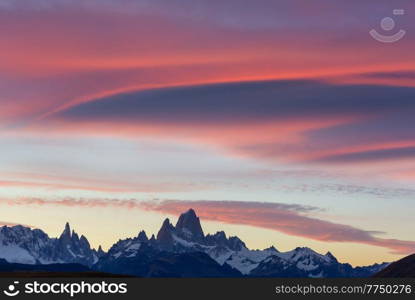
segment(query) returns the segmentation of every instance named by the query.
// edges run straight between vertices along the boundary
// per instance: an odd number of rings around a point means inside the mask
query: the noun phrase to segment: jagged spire
[[[79,240],[80,243],[82,247],[90,249],[91,248],[89,242],[85,236],[83,235],[82,234]]]
[[[139,241],[144,241],[144,242],[148,241],[148,238],[146,232],[143,230],[139,232],[138,237],[137,237]]]
[[[173,239],[172,234],[175,230],[174,226],[171,224],[169,219],[167,218],[166,218],[163,223],[162,226],[157,235],[157,241],[164,245],[169,245],[173,243]]]
[[[189,209],[188,211],[180,215],[176,225],[176,230],[182,234],[185,237],[197,240],[200,240],[204,238],[204,234],[201,226],[199,217],[198,217],[193,209]]]
[[[64,232],[66,232],[70,233],[71,231],[70,225],[69,222],[66,222]]]
[[[271,246],[267,248],[263,250],[266,250],[276,252],[280,252],[274,247],[276,246],[271,245],[273,246]]]
[[[105,255],[105,253],[102,248],[100,244],[97,251],[98,258],[99,257],[101,257]]]
[[[237,251],[239,251],[244,248],[246,248],[246,247],[245,243],[236,236],[231,236],[233,237],[229,237],[229,245],[230,249]]]
[[[61,235],[61,239],[63,237],[71,237],[71,228],[69,224],[69,222],[66,222],[64,230]]]
[[[182,214],[186,215],[190,215],[194,217],[195,217],[197,216],[195,210],[191,208],[189,210]]]
[[[79,241],[79,237],[77,233],[73,230],[72,229],[72,233],[71,236],[72,240],[76,242]]]
[[[327,257],[332,261],[333,261],[337,262],[337,258],[329,251],[324,255]]]

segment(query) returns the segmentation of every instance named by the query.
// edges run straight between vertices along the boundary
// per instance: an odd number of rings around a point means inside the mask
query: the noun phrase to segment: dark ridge
[[[389,266],[384,269],[373,276],[373,277],[382,278],[415,278],[415,254],[412,254],[402,259],[390,264]]]

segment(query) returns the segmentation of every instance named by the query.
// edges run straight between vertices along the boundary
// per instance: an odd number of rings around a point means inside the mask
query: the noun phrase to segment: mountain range
[[[46,233],[39,229],[33,229],[19,225],[11,227],[4,226],[0,228],[0,258],[6,263],[33,265],[61,264],[64,271],[65,265],[72,266],[77,264],[98,272],[145,277],[306,277],[370,277],[387,267],[389,263],[384,263],[361,267],[354,267],[346,263],[340,263],[332,253],[321,254],[309,248],[299,247],[287,252],[280,252],[274,246],[261,250],[250,250],[242,240],[235,236],[229,237],[222,231],[212,234],[204,234],[199,218],[193,209],[181,214],[175,226],[166,218],[156,236],[148,237],[144,231],[140,231],[136,237],[119,240],[105,253],[100,246],[97,250],[92,249],[86,237],[71,230],[68,222],[59,238],[50,238]]]

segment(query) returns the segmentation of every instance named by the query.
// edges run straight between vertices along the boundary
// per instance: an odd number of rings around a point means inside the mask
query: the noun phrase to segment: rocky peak
[[[330,259],[330,261],[337,262],[339,261],[337,259],[330,251],[328,252],[324,255]]]
[[[180,235],[182,237],[189,240],[199,240],[199,241],[204,239],[204,234],[201,226],[199,217],[198,217],[193,209],[189,209],[188,211],[180,215],[176,225],[176,230]]]
[[[69,223],[70,222],[66,222],[64,230],[61,235],[60,238],[69,237],[70,239],[71,235],[71,229]]]
[[[274,252],[278,253],[279,251],[273,246],[270,247],[263,250],[266,250],[264,251]]]
[[[79,241],[79,237],[77,233],[73,230],[72,231],[71,238],[74,243],[78,243]]]
[[[245,243],[237,237],[235,236],[228,238],[228,245],[230,249],[235,251],[239,251],[246,247]]]
[[[228,240],[224,231],[219,231],[212,235],[210,234],[206,235],[206,242],[208,245],[212,245],[227,246],[228,242]]]
[[[225,232],[223,231],[219,231],[217,232],[213,235],[216,240],[219,240],[223,241],[227,240],[227,237]]]
[[[315,252],[311,249],[307,247],[297,247],[293,250],[296,252],[310,254],[308,253],[313,253]]]
[[[141,242],[147,242],[148,240],[148,238],[145,231],[143,231],[143,230],[139,232],[137,239]]]
[[[87,239],[84,235],[81,235],[80,239],[79,241],[82,248],[86,249],[90,249],[90,245],[88,240]]]
[[[157,235],[157,241],[163,246],[172,245],[173,243],[173,233],[175,230],[174,226],[171,224],[169,219],[167,218],[166,218],[161,227]]]
[[[105,253],[102,248],[100,244],[97,251],[97,255],[99,258],[105,255]]]
[[[61,245],[67,245],[72,243],[72,238],[71,229],[69,223],[67,222],[63,231],[58,240]]]

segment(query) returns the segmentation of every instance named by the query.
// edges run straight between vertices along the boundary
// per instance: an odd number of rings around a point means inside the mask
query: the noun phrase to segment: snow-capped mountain
[[[99,257],[104,254],[91,249],[89,242],[83,235],[79,238],[78,234],[71,230],[69,224],[67,223],[63,232],[59,238],[50,238],[46,233],[39,229],[33,229],[19,225],[11,227],[6,226],[0,227],[0,257],[11,263],[32,264],[72,263],[79,263],[87,266],[91,266],[98,261]]]
[[[339,265],[337,259],[329,252],[325,255],[320,254],[309,248],[304,247],[302,248],[299,247],[291,251],[273,254],[261,262],[256,268],[252,270],[252,275],[270,275],[274,273],[290,273],[286,270],[291,269],[298,273],[302,273],[308,277],[327,277],[328,268]],[[277,267],[283,267],[280,269]]]
[[[153,235],[149,238],[144,231],[140,231],[136,237],[119,240],[106,253],[100,248],[96,250],[91,248],[87,238],[72,231],[68,223],[59,238],[51,238],[40,229],[32,229],[21,226],[9,227],[5,226],[0,228],[0,257],[11,263],[33,264],[74,263],[82,264],[98,271],[139,276],[148,276],[199,277],[203,276],[228,277],[248,276],[255,277],[368,277],[378,272],[388,265],[384,263],[366,267],[353,267],[349,264],[341,263],[329,252],[325,254],[320,254],[309,248],[299,248],[286,252],[280,252],[274,246],[263,250],[251,250],[237,237],[229,237],[222,231],[212,234],[204,234],[200,221],[194,210],[191,209],[180,215],[176,225],[172,224],[169,219],[165,219],[157,235]]]
[[[175,226],[166,218],[155,238],[154,234],[149,240],[144,230],[140,232],[137,237],[118,241],[99,261],[97,265],[98,270],[110,272],[119,271],[116,265],[122,265],[135,264],[138,269],[167,253],[189,253],[202,252],[207,254],[221,266],[228,267],[238,271],[244,276],[269,277],[366,277],[375,273],[387,265],[383,264],[354,268],[350,265],[341,263],[329,252],[324,255],[307,248],[299,248],[286,252],[279,252],[274,246],[263,250],[251,250],[237,237],[227,237],[223,231],[212,234],[204,235],[199,219],[194,210],[190,209],[180,216]],[[136,272],[132,275],[143,274]]]
[[[46,233],[38,229],[32,229],[18,225],[19,226],[10,227],[4,226],[0,228],[0,257],[3,258],[9,262],[16,263],[30,264],[43,263],[50,263],[52,254],[53,243]]]

